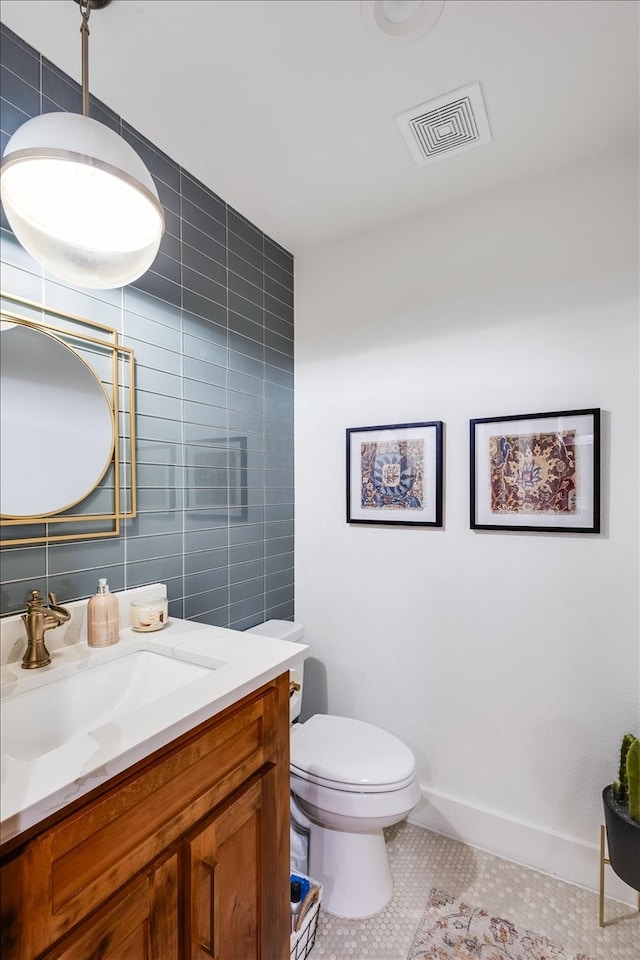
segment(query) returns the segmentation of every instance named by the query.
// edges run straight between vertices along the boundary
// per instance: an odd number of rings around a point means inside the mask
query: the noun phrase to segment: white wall
[[[638,411],[638,223],[637,160],[628,154],[616,154],[299,257],[296,262],[296,619],[304,622],[317,666],[308,676],[312,706],[366,720],[392,730],[415,750],[425,799],[412,819],[574,881],[595,887],[601,788],[613,778],[620,735],[639,728]],[[469,530],[469,418],[601,406],[603,413],[603,531],[600,536]],[[348,525],[345,520],[345,427],[441,419],[445,425],[444,529]],[[325,704],[319,682],[325,670],[328,693]]]

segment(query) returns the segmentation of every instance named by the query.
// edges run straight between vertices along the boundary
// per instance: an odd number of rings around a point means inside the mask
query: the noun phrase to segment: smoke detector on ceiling
[[[391,39],[398,43],[402,42],[407,43],[415,41],[425,36],[436,24],[444,8],[445,0],[361,0],[361,17],[367,28],[379,39]]]
[[[490,142],[492,138],[479,82],[465,87],[415,107],[397,116],[396,121],[417,166],[422,166]]]

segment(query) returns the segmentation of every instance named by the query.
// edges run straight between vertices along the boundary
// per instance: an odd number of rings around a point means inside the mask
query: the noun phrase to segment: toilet
[[[383,830],[405,818],[417,803],[420,795],[415,758],[409,747],[389,732],[371,724],[339,716],[318,714],[299,723],[302,690],[292,694],[290,759],[292,820],[296,826],[309,831],[309,875],[324,885],[323,906],[329,913],[352,919],[372,916],[384,908],[391,898],[393,886]],[[290,641],[301,641],[305,635],[302,625],[288,621],[271,620],[251,628],[248,632]],[[292,679],[302,684],[303,677],[292,670]]]

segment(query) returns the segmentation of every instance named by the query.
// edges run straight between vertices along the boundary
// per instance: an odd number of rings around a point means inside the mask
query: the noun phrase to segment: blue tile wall
[[[136,360],[136,459],[138,466],[138,512],[117,538],[6,548],[0,551],[0,615],[21,611],[31,588],[56,592],[60,603],[93,594],[99,576],[107,576],[113,590],[166,580],[172,615],[241,629],[270,618],[293,617],[294,578],[293,355],[293,257],[101,103],[92,100],[91,114],[120,133],[138,152],[154,177],[166,215],[166,232],[153,267],[133,285],[117,291],[84,291],[68,287],[45,273],[16,242],[2,213],[1,234],[2,287],[7,292],[117,328],[123,344],[134,348]],[[1,24],[1,149],[20,124],[43,110],[82,110],[78,85]]]

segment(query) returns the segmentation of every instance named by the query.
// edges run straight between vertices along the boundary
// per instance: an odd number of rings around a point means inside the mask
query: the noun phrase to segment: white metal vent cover
[[[492,139],[480,86],[477,82],[413,108],[396,117],[396,121],[416,164],[422,166],[487,143]]]

